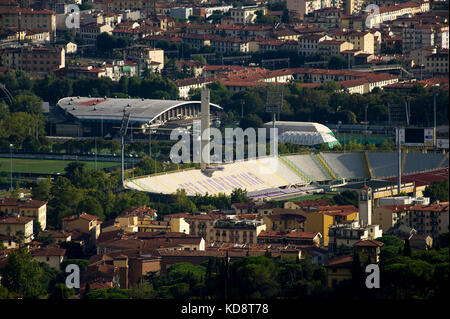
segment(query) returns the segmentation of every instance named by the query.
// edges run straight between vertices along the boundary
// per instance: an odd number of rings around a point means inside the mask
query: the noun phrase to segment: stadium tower
[[[200,167],[202,171],[206,170],[207,166],[210,162],[210,143],[209,145],[210,139],[210,92],[208,88],[204,87],[201,92],[201,142]]]

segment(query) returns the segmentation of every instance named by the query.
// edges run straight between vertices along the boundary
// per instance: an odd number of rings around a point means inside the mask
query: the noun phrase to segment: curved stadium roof
[[[124,108],[131,114],[129,121],[143,123],[149,123],[153,121],[162,114],[170,110],[179,106],[191,104],[196,104],[201,105],[200,101],[165,100],[147,99],[115,98],[71,97],[67,97],[59,100],[57,104],[68,113],[82,121],[95,121],[100,120],[121,122],[123,115]],[[210,105],[218,110],[223,110],[220,106],[216,104],[210,103]]]

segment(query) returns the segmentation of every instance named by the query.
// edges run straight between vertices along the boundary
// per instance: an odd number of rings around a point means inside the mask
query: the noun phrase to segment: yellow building
[[[389,230],[389,228],[393,227],[398,221],[405,217],[407,213],[406,211],[410,204],[405,205],[396,205],[388,206],[374,207],[373,212],[372,220],[373,224],[381,225],[380,226],[384,233]]]
[[[101,222],[97,216],[92,215],[85,213],[80,214],[82,215],[74,215],[66,217],[62,219],[62,224],[63,230],[69,232],[73,231],[77,231],[83,234],[86,234],[90,236],[90,243],[91,245],[95,244],[100,234],[100,228]]]
[[[332,37],[336,40],[341,41],[345,41],[350,42],[355,50],[360,50],[366,53],[375,54],[375,45],[376,47],[375,41],[374,34],[368,31],[341,31],[339,30],[332,33]]]
[[[327,274],[327,284],[329,288],[335,288],[343,281],[347,280],[351,280],[352,276],[351,272],[353,259],[351,256],[343,256],[332,259],[325,266]]]
[[[28,199],[10,199],[7,198],[0,200],[0,212],[7,215],[14,214],[20,214],[21,216],[33,218],[34,222],[39,222],[42,230],[46,230],[46,220],[47,202],[43,201],[34,200]]]
[[[33,239],[33,219],[28,217],[5,217],[0,220],[0,235],[9,236],[17,236],[21,233],[23,236],[23,243],[30,243]]]
[[[272,214],[267,215],[263,215],[263,220],[266,225],[267,230],[281,231],[290,230],[295,230],[304,231],[305,226],[304,225],[306,219],[303,215],[299,214],[299,211],[295,209],[273,208],[272,210]]]
[[[357,208],[351,205],[337,206],[300,207],[294,202],[286,202],[284,206],[287,208],[297,208],[300,214],[306,218],[304,232],[320,232],[323,236],[323,245],[328,247],[329,238],[328,231],[330,226],[337,224],[342,224],[354,220],[358,220],[359,215]]]

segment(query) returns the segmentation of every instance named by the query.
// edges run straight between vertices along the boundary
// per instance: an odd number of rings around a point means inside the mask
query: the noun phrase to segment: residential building
[[[352,221],[343,224],[331,225],[329,228],[328,233],[329,239],[329,243],[328,247],[330,251],[336,251],[336,249],[342,245],[347,246],[353,246],[357,242],[364,240],[372,240],[381,237],[383,233],[379,226],[380,225],[360,225],[358,221]]]
[[[137,63],[132,61],[116,60],[111,63],[105,63],[104,67],[106,72],[105,76],[109,77],[110,78],[114,81],[119,81],[121,77],[126,76],[126,77],[130,77],[139,76],[139,68]]]
[[[442,203],[436,203],[429,205],[423,205],[419,204],[413,205],[407,208],[407,214],[401,221],[410,227],[416,230],[418,235],[428,235],[436,240],[439,236],[441,234],[449,231],[449,205],[447,201]]]
[[[23,240],[24,243],[28,243],[32,241],[34,237],[33,234],[33,219],[29,217],[24,217],[18,216],[16,217],[4,217],[0,218],[0,235],[6,236],[10,236],[15,237],[17,241]]]
[[[322,235],[317,232],[289,231],[281,231],[265,230],[261,231],[257,237],[257,242],[261,244],[270,244],[293,245],[320,246]]]
[[[106,72],[105,68],[101,68],[90,65],[70,65],[72,66],[67,66],[54,71],[55,74],[59,77],[67,77],[72,79],[76,79],[80,77],[98,78],[106,76]]]
[[[37,10],[21,8],[9,8],[7,9],[2,9],[0,12],[0,29],[5,29],[12,28],[33,30],[42,31],[48,31],[51,35],[51,39],[54,40],[56,33],[56,12],[49,10]]]
[[[243,6],[241,7],[231,8],[229,9],[230,15],[233,19],[235,24],[245,24],[254,23],[255,20],[257,16],[256,12],[261,11],[265,15],[267,11],[266,7],[262,6]]]
[[[32,257],[38,261],[43,262],[47,264],[51,267],[60,271],[62,262],[65,260],[66,249],[63,249],[57,246],[46,246],[48,247],[44,247],[37,250],[32,251]]]
[[[47,230],[43,231],[40,231],[37,236],[37,237],[46,238],[50,238],[54,240],[56,244],[58,244],[62,242],[70,242],[72,238],[72,234],[70,232],[66,232],[62,230]]]
[[[322,4],[323,0],[287,0],[287,8],[291,17],[295,18],[293,19],[303,20],[305,15],[307,15],[312,12],[316,10],[318,10],[324,7],[328,7],[331,5],[325,5]],[[329,4],[332,2],[327,0],[326,2]]]
[[[334,288],[338,287],[338,285],[344,281],[351,280],[352,276],[352,268],[353,260],[352,256],[342,256],[331,259],[328,262],[325,266],[327,274],[327,284],[328,288]]]
[[[428,235],[419,235],[415,234],[409,239],[410,243],[410,247],[414,249],[421,250],[428,250],[432,248],[433,246],[433,238]]]
[[[139,75],[146,69],[150,69],[154,72],[161,72],[164,67],[164,50],[160,49],[156,49],[148,46],[142,45],[133,45],[135,46],[127,47],[124,51],[124,59],[138,63],[139,69]]]
[[[80,37],[84,40],[85,40],[87,44],[96,44],[97,37],[102,33],[112,34],[113,29],[110,25],[104,24],[93,23],[89,23],[87,24],[81,25],[80,30]]]
[[[404,27],[402,31],[402,52],[405,54],[411,51],[411,50],[428,47],[432,47],[436,46],[441,48],[448,49],[449,47],[449,26],[440,24],[415,24],[409,27]]]
[[[376,46],[374,36],[375,35],[368,31],[341,30],[337,30],[330,33],[331,36],[336,40],[340,41],[344,41],[352,43],[354,49],[362,51],[366,53],[374,54]]]
[[[343,50],[352,50],[353,48],[353,44],[349,42],[345,41],[331,40],[323,40],[318,43],[318,54],[325,56],[339,56]]]
[[[16,199],[9,198],[5,198],[0,200],[0,212],[9,215],[16,216],[20,215],[21,216],[33,218],[34,222],[39,222],[42,230],[46,230],[46,220],[47,206],[47,202],[29,199],[22,198]]]
[[[308,55],[319,54],[320,50],[319,49],[319,43],[326,40],[331,40],[333,39],[329,36],[320,34],[307,34],[309,35],[304,35],[298,38],[298,54],[307,56]]]
[[[440,74],[449,74],[449,49],[439,49],[441,50],[436,50],[432,53],[425,56],[424,71],[429,74],[435,75]]]
[[[306,217],[305,226],[305,232],[318,232],[323,235],[323,242],[320,244],[328,247],[329,239],[328,231],[330,226],[337,224],[343,224],[348,221],[358,221],[358,209],[352,205],[334,206],[320,206],[300,207],[294,202],[286,202],[284,205],[285,208],[290,208],[297,209],[300,214]]]
[[[100,234],[100,229],[101,222],[97,216],[92,215],[85,213],[80,214],[82,215],[73,215],[66,217],[62,218],[62,229],[67,232],[77,231],[86,236],[89,246],[95,246],[97,240]]]
[[[214,82],[214,78],[200,77],[193,77],[195,78],[190,78],[186,79],[176,80],[175,83],[177,85],[179,92],[179,97],[183,99],[187,99],[189,98],[189,94],[191,90],[200,89],[205,87],[209,84],[213,82]]]
[[[368,240],[362,240],[355,243],[354,245],[356,248],[357,252],[366,257],[369,259],[369,263],[379,263],[380,259],[380,256],[381,248],[384,244],[383,243],[376,240],[370,239]]]
[[[305,222],[306,218],[298,213],[298,211],[294,209],[277,208],[273,208],[271,214],[267,215],[263,215],[263,219],[265,224],[268,231],[284,231],[295,230],[304,231],[305,227]]]
[[[227,242],[243,244],[249,243],[250,244],[257,244],[257,237],[261,231],[266,230],[266,225],[260,220],[234,220],[228,219],[226,220],[217,220],[214,225],[213,228],[214,241],[221,242]]]
[[[15,48],[6,48],[0,49],[0,58],[3,66],[9,67],[16,70],[22,70],[29,73],[33,76],[38,77],[42,76],[49,72],[57,70],[65,67],[65,51],[63,48],[51,47],[26,46]]]
[[[405,205],[399,204],[401,205],[385,205],[378,207],[374,207],[373,212],[373,223],[380,225],[381,230],[384,232],[388,231],[392,227],[399,221],[405,217],[407,213],[407,208],[412,204],[403,204]]]

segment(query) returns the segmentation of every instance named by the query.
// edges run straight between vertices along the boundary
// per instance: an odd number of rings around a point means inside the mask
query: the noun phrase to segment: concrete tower
[[[201,135],[201,155],[200,164],[201,170],[205,170],[207,165],[210,163],[210,154],[209,147],[210,135],[209,131],[210,127],[210,92],[208,88],[204,87],[201,92],[201,131],[200,129]],[[208,150],[205,149],[208,148]]]
[[[365,185],[360,189],[359,195],[358,206],[360,224],[364,226],[369,225],[371,225],[372,221],[372,201],[373,197],[372,190],[369,186]]]

